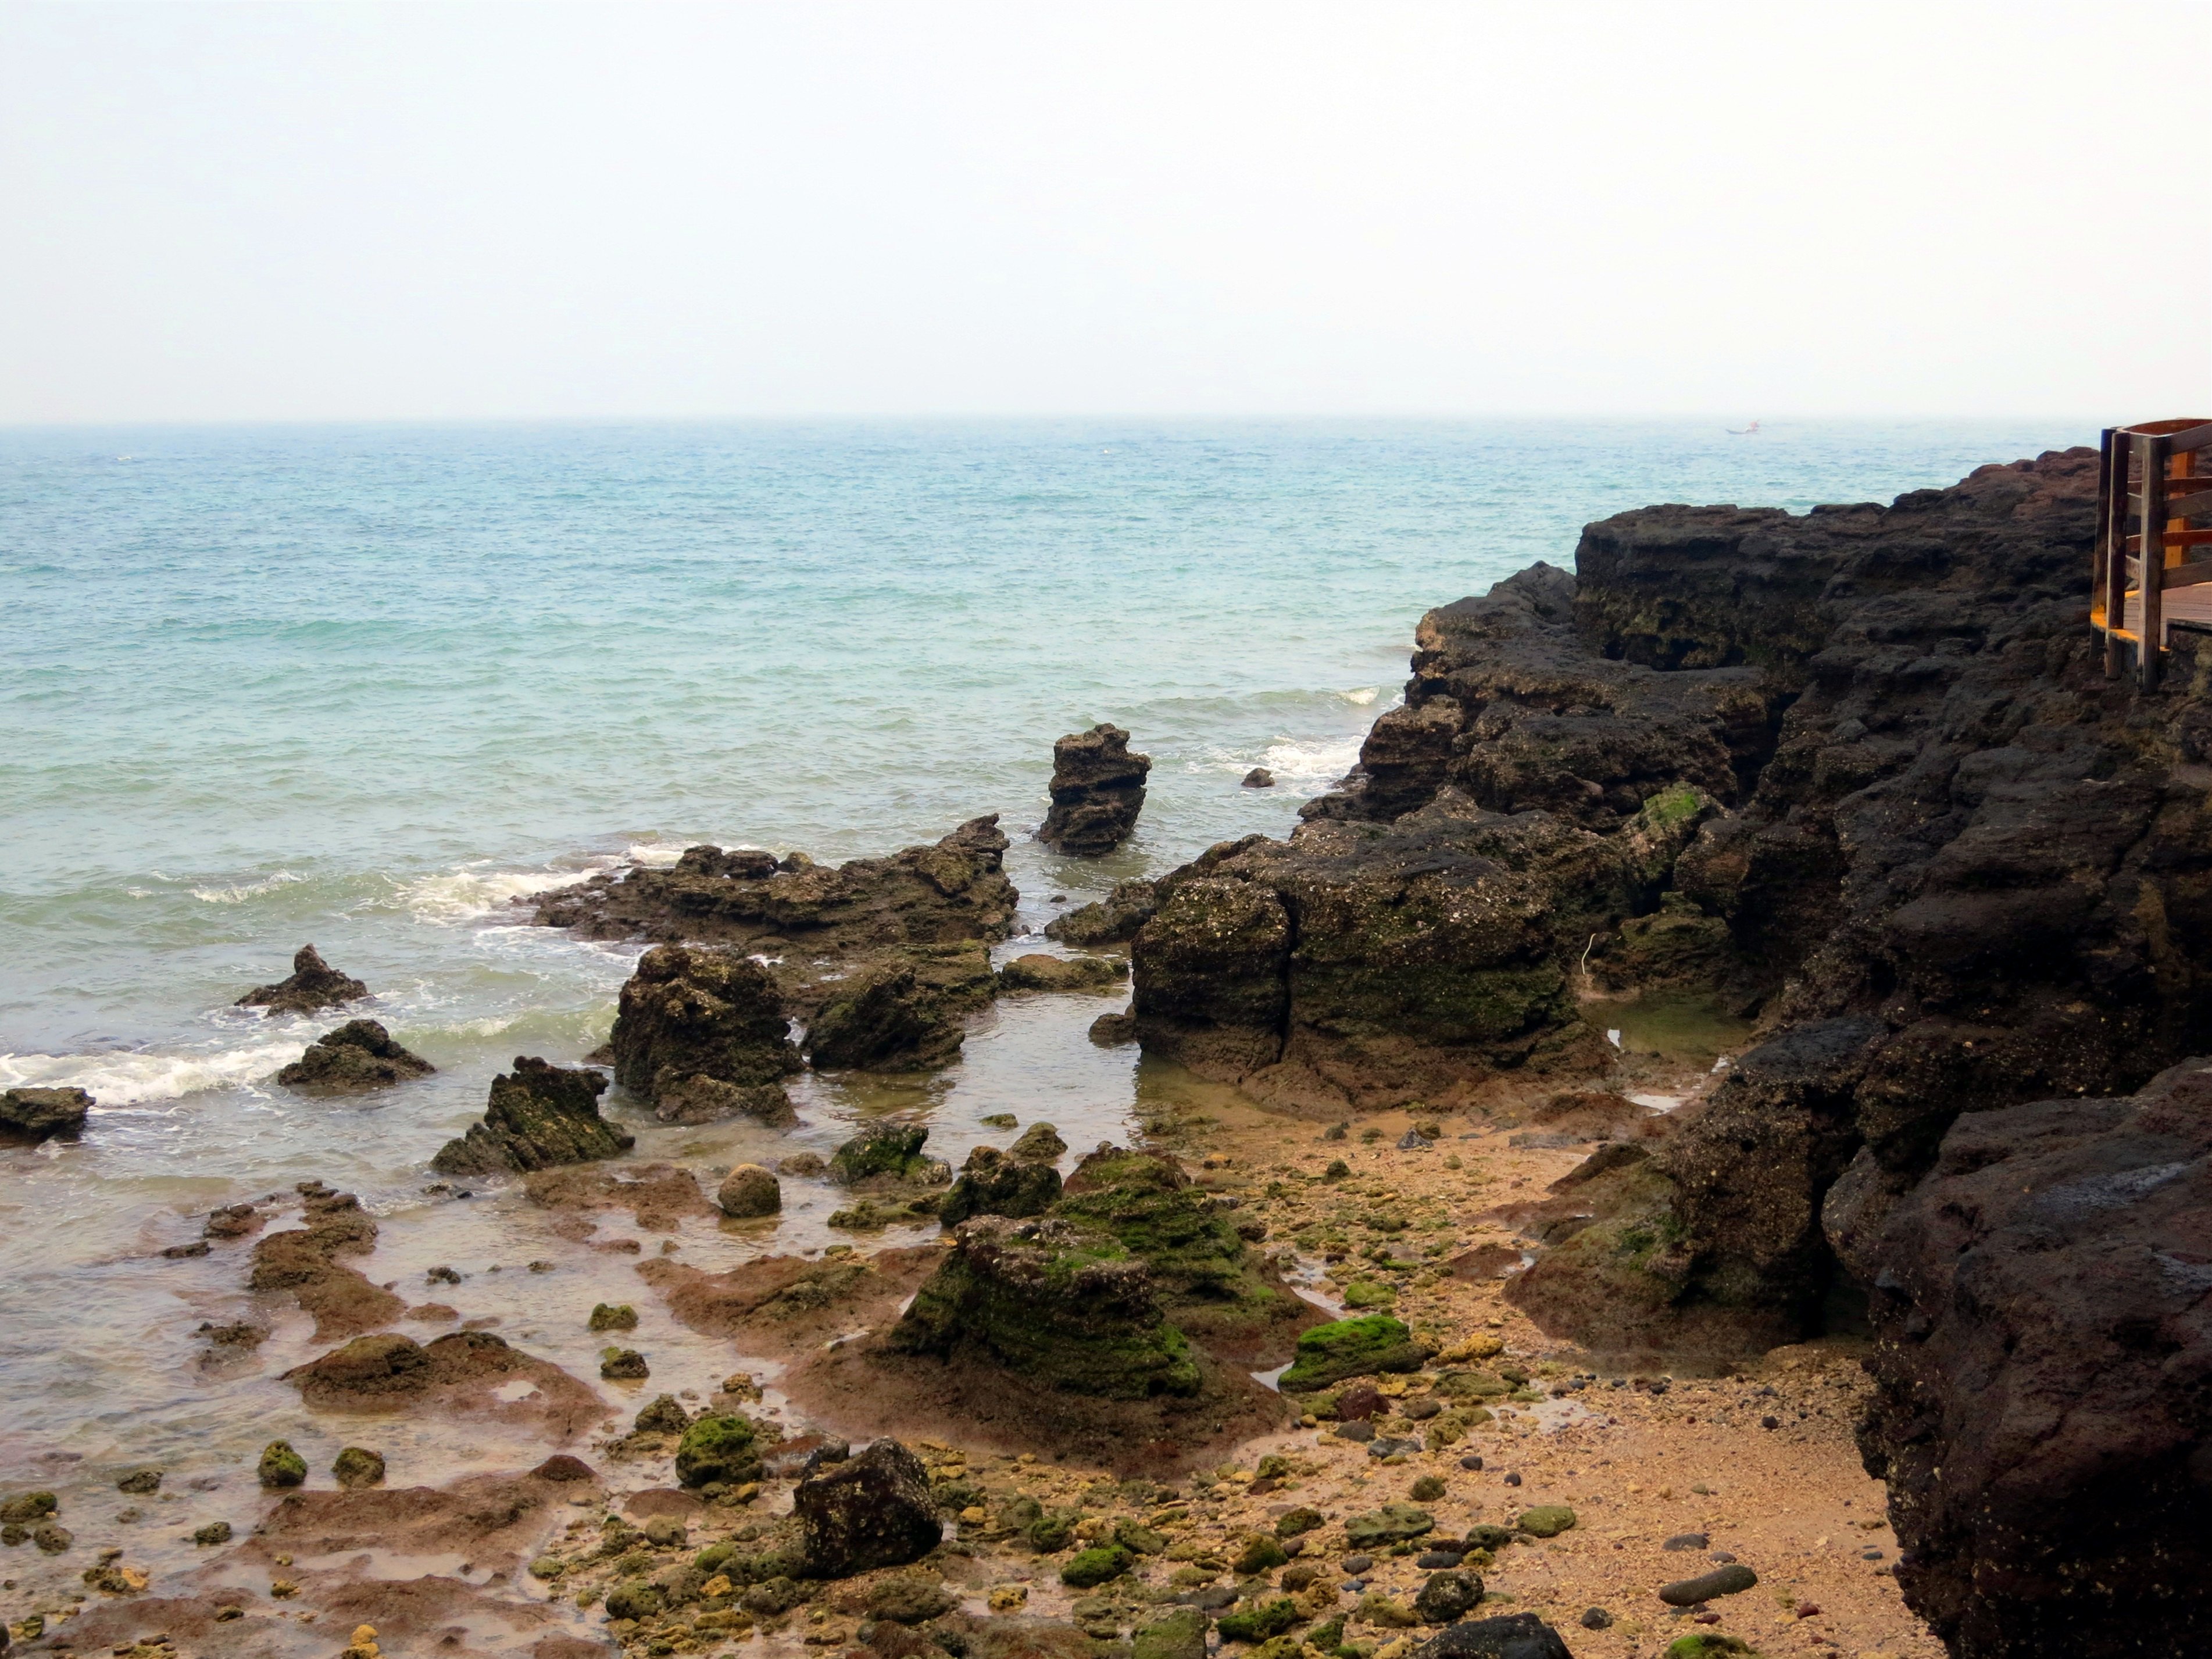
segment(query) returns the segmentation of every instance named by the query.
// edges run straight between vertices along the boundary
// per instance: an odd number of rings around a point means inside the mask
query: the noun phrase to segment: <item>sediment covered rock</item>
[[[559,1067],[538,1058],[518,1056],[512,1072],[495,1078],[484,1119],[445,1146],[432,1160],[432,1167],[443,1175],[463,1176],[530,1170],[616,1156],[635,1145],[635,1137],[618,1130],[601,1118],[596,1101],[609,1085],[606,1077],[593,1069]]]
[[[91,1095],[78,1088],[22,1087],[0,1091],[0,1139],[39,1143],[49,1139],[75,1139],[80,1135],[94,1102]]]
[[[1103,723],[1087,732],[1066,735],[1055,742],[1050,811],[1036,833],[1041,840],[1063,852],[1091,855],[1109,852],[1132,834],[1144,801],[1151,757],[1128,751],[1129,732]]]
[[[716,1190],[716,1205],[725,1215],[734,1218],[751,1218],[775,1214],[781,1209],[781,1185],[775,1175],[757,1164],[739,1164],[732,1169]]]
[[[370,1282],[359,1270],[338,1258],[367,1255],[374,1249],[379,1227],[353,1194],[334,1192],[318,1182],[301,1185],[305,1227],[266,1234],[254,1243],[248,1285],[254,1291],[291,1291],[303,1309],[316,1319],[316,1336],[325,1339],[374,1328],[398,1318],[406,1304],[398,1297]]]
[[[293,959],[293,973],[285,980],[251,990],[240,999],[236,1006],[264,1008],[272,1012],[310,1013],[369,995],[366,984],[331,969],[313,944],[301,946]]]
[[[647,951],[621,994],[611,1042],[615,1080],[649,1103],[664,1121],[696,1123],[739,1113],[772,1123],[787,1123],[793,1118],[782,1079],[799,1069],[799,1053],[788,1036],[788,1019],[778,986],[767,969],[732,951],[664,945]]]
[[[2212,1648],[2212,1060],[2194,1059],[2166,1072],[2133,1097],[2053,1100],[1960,1116],[1925,1178],[1906,1187],[1864,1150],[1828,1198],[1828,1226],[1845,1263],[1870,1290],[1877,1394],[1859,1436],[1869,1471],[1889,1482],[1891,1517],[1904,1550],[1896,1573],[1907,1600],[1960,1659],[2018,1659],[2113,1645],[2151,1655]]]
[[[278,1071],[276,1082],[305,1093],[330,1094],[368,1091],[433,1073],[436,1068],[393,1040],[381,1023],[356,1018],[317,1039],[300,1059]]]
[[[945,996],[923,983],[911,960],[890,960],[863,967],[829,988],[807,1031],[806,1056],[819,1069],[921,1070],[945,1064],[957,1052],[964,1040],[963,1013],[972,1004],[965,1000]]]
[[[1005,993],[1102,991],[1117,987],[1127,971],[1121,963],[1094,957],[1062,957],[1043,953],[1029,953],[1015,958],[998,970],[999,983]]]

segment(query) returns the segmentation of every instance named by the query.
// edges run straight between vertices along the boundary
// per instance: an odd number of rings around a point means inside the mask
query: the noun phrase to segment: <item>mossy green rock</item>
[[[258,1468],[258,1481],[264,1487],[273,1489],[296,1487],[303,1484],[307,1475],[307,1467],[304,1460],[288,1442],[279,1440],[270,1443],[260,1455]]]
[[[1549,1539],[1576,1526],[1577,1518],[1571,1508],[1563,1505],[1547,1505],[1528,1509],[1519,1516],[1516,1524],[1518,1529],[1535,1537]]]
[[[1289,1558],[1275,1539],[1264,1535],[1255,1535],[1247,1539],[1231,1561],[1231,1570],[1240,1577],[1250,1577],[1286,1565]]]
[[[1723,1635],[1707,1633],[1696,1633],[1675,1638],[1664,1651],[1664,1659],[1723,1659],[1723,1656],[1753,1656],[1758,1651],[1738,1638]]]
[[[877,1177],[917,1179],[927,1172],[928,1162],[921,1153],[930,1131],[924,1126],[883,1122],[871,1125],[838,1147],[830,1160],[830,1178],[847,1186]]]
[[[1216,1626],[1224,1640],[1257,1644],[1285,1632],[1299,1621],[1296,1606],[1289,1597],[1279,1597],[1237,1607],[1219,1616]]]
[[[1136,1558],[1117,1543],[1090,1547],[1079,1552],[1061,1567],[1060,1577],[1064,1583],[1078,1589],[1091,1588],[1120,1577],[1128,1571]]]
[[[1353,1549],[1368,1550],[1410,1540],[1434,1530],[1435,1516],[1428,1510],[1407,1503],[1389,1503],[1375,1511],[1352,1516],[1344,1523],[1347,1540]]]
[[[1050,1217],[1028,1221],[985,1215],[963,1224],[944,1263],[921,1289],[890,1335],[891,1346],[907,1352],[986,1357],[1029,1382],[1092,1396],[1129,1399],[1195,1394],[1200,1376],[1183,1335],[1164,1318],[1150,1267],[1110,1233]]]
[[[1312,1507],[1294,1507],[1278,1518],[1275,1528],[1277,1538],[1286,1540],[1313,1531],[1324,1524],[1324,1516]]]
[[[58,1505],[56,1495],[50,1491],[37,1491],[16,1495],[0,1503],[0,1522],[13,1523],[29,1523],[57,1513]]]
[[[588,1318],[588,1329],[594,1334],[606,1331],[635,1329],[638,1323],[638,1317],[634,1308],[629,1304],[596,1304]]]
[[[1132,1659],[1205,1659],[1208,1616],[1197,1607],[1179,1606],[1133,1633]]]
[[[331,1473],[341,1488],[356,1489],[381,1486],[386,1479],[386,1461],[380,1454],[371,1449],[356,1447],[348,1447],[342,1449],[334,1462]]]
[[[665,1604],[665,1595],[659,1587],[645,1580],[633,1580],[619,1585],[607,1594],[604,1605],[610,1619],[643,1620],[659,1614]]]
[[[1170,1541],[1164,1534],[1131,1519],[1123,1519],[1116,1524],[1115,1538],[1122,1547],[1139,1555],[1158,1554],[1167,1548]]]
[[[1299,1334],[1295,1361],[1278,1385],[1284,1393],[1312,1393],[1341,1379],[1364,1375],[1412,1372],[1419,1369],[1432,1350],[1414,1341],[1407,1325],[1389,1315],[1370,1314],[1316,1327]]]
[[[988,1213],[1020,1218],[1041,1215],[1060,1198],[1063,1182],[1052,1164],[1020,1161],[994,1147],[981,1145],[971,1151],[960,1174],[939,1205],[938,1214],[946,1227],[952,1227],[976,1215]]]
[[[1080,1517],[1073,1511],[1056,1510],[1032,1516],[1022,1528],[1024,1539],[1030,1547],[1041,1553],[1054,1553],[1067,1547],[1073,1540],[1073,1529]]]
[[[758,1480],[762,1471],[756,1427],[740,1413],[702,1416],[684,1431],[676,1454],[675,1467],[680,1485],[695,1488],[714,1481],[733,1486]]]

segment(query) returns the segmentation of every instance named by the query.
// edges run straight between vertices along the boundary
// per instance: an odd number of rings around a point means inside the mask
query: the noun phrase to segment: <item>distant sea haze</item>
[[[1012,872],[1034,904],[1173,865],[1220,838],[1290,829],[1298,802],[1342,774],[1373,717],[1399,696],[1417,617],[1540,557],[1569,565],[1582,523],[1655,500],[1806,506],[1890,496],[2094,434],[2087,424],[1813,424],[1710,422],[957,423],[30,430],[0,433],[0,808],[9,853],[0,892],[0,1080],[81,1081],[112,1103],[250,1100],[283,1047],[259,1022],[217,1012],[312,937],[335,963],[386,989],[389,1016],[503,1045],[572,1046],[605,1019],[621,963],[538,931],[482,927],[513,896],[702,839],[843,857],[890,849],[994,811],[1017,838]],[[1156,760],[1139,840],[1102,867],[1056,859],[1021,838],[1041,815],[1052,738],[1110,718]],[[1276,775],[1272,793],[1237,787],[1255,764]]]

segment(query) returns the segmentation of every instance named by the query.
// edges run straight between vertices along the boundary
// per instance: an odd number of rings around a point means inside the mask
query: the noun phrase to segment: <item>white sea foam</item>
[[[173,1054],[119,1050],[82,1054],[0,1054],[0,1086],[79,1087],[89,1093],[99,1105],[109,1107],[163,1102],[211,1089],[234,1087],[263,1079],[301,1056],[307,1046],[305,1038],[266,1040],[228,1049],[206,1049]]]
[[[1367,687],[1340,691],[1337,694],[1347,703],[1355,707],[1370,707],[1376,702],[1380,694],[1380,687]]]
[[[629,861],[640,866],[654,868],[664,868],[672,866],[679,861],[684,850],[683,847],[656,843],[639,843],[628,846],[625,855]]]
[[[611,857],[593,860],[588,867],[562,870],[513,870],[491,867],[491,860],[479,860],[440,875],[426,877],[401,885],[398,895],[403,906],[422,921],[442,926],[459,925],[505,909],[512,900],[574,884],[600,870],[614,867],[621,861]]]
[[[1279,784],[1331,784],[1346,774],[1357,763],[1364,739],[1360,736],[1315,741],[1276,740],[1261,753],[1257,763],[1274,775]]]
[[[258,882],[225,886],[191,889],[191,896],[203,902],[213,903],[235,903],[266,895],[284,886],[305,881],[306,878],[282,870]]]

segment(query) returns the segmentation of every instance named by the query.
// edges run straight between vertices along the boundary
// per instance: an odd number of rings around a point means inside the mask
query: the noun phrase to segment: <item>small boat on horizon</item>
[[[1729,435],[1755,435],[1759,434],[1760,423],[1755,419],[1744,429],[1726,428]]]

